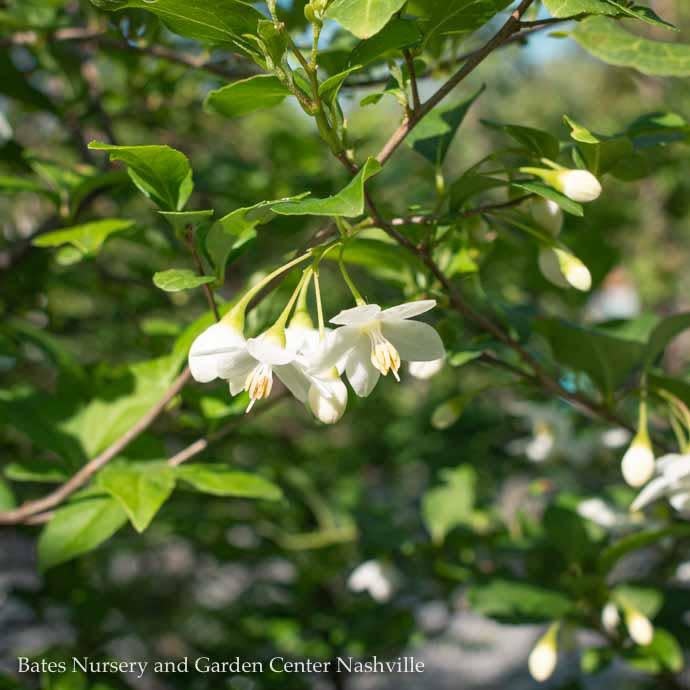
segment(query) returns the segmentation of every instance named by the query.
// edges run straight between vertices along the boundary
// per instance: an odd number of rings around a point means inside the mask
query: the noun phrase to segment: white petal
[[[307,400],[308,393],[310,385],[310,380],[301,369],[291,364],[283,365],[274,366],[273,370],[278,377],[296,399],[303,403]]]
[[[329,369],[337,364],[351,350],[362,340],[367,343],[369,342],[367,337],[361,333],[359,327],[349,326],[344,326],[333,331],[327,334],[325,341],[319,344],[318,350],[309,357],[309,366],[310,370],[318,372]]]
[[[194,340],[189,352],[188,361],[191,372],[194,379],[201,382],[207,382],[223,375],[219,374],[219,365],[227,361],[228,357],[232,358],[238,353],[243,351],[245,346],[245,340],[240,332],[221,322],[209,327]]]
[[[368,304],[359,306],[342,311],[334,317],[330,319],[330,323],[338,325],[349,325],[362,324],[376,319],[381,312],[380,306],[375,304]]]
[[[264,334],[247,341],[247,350],[255,359],[263,363],[271,365],[286,365],[295,359],[295,354],[279,343],[276,339]]]
[[[569,284],[562,272],[558,256],[552,247],[545,247],[540,249],[538,257],[538,264],[541,272],[545,279],[558,287],[564,288],[568,288]]]
[[[602,191],[601,185],[596,177],[588,171],[584,170],[567,170],[558,173],[558,185],[562,193],[566,196],[578,202],[585,203],[596,200],[600,195]]]
[[[433,327],[423,322],[402,321],[382,321],[382,333],[393,345],[397,349],[401,359],[409,361],[428,361],[442,358],[446,354],[441,338]]]
[[[426,380],[431,378],[441,371],[444,365],[445,359],[440,357],[439,359],[427,361],[410,361],[408,367],[410,375],[421,380]]]
[[[658,471],[664,475],[668,480],[673,482],[678,481],[690,475],[690,455],[681,455],[669,454],[659,459],[658,466]]]
[[[634,512],[640,510],[649,504],[665,495],[670,487],[668,480],[663,477],[659,477],[649,482],[638,495],[631,505],[630,510]]]
[[[311,349],[319,341],[319,333],[317,329],[301,326],[289,326],[286,330],[286,346],[288,350],[299,353],[299,352]]]
[[[222,378],[228,380],[231,395],[236,395],[244,389],[247,378],[252,370],[257,366],[257,361],[245,351],[240,353],[234,358],[225,360],[219,368],[219,373]]]
[[[308,396],[309,406],[315,417],[325,424],[335,424],[343,415],[347,405],[348,395],[346,385],[338,378],[325,380],[315,381],[310,388]],[[324,387],[326,391],[324,394]]]
[[[367,397],[372,391],[380,377],[380,372],[375,368],[371,362],[371,349],[369,341],[365,338],[358,343],[357,347],[352,350],[348,356],[346,363],[346,372],[348,380],[356,394],[361,397]]]
[[[671,506],[677,511],[683,513],[687,513],[690,509],[690,491],[684,491],[677,493],[673,494],[669,499]]]
[[[391,319],[395,320],[404,319],[409,319],[424,313],[430,310],[436,306],[436,300],[419,300],[405,303],[386,309],[381,313],[380,318],[383,320]]]

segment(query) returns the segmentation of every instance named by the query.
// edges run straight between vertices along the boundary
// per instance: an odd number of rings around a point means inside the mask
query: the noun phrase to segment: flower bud
[[[545,278],[559,287],[572,287],[584,292],[589,291],[592,281],[590,272],[583,262],[572,254],[562,249],[553,247],[545,247],[540,250],[538,261],[540,269]]]
[[[558,623],[552,625],[542,638],[541,637],[529,655],[528,664],[529,672],[536,681],[540,682],[544,682],[550,678],[556,668],[557,660],[557,643]]]
[[[635,437],[622,459],[621,468],[623,476],[627,484],[632,487],[637,488],[648,482],[653,477],[655,466],[655,462],[654,455],[646,430],[642,430]]]
[[[532,215],[539,225],[550,232],[554,237],[560,233],[563,222],[563,212],[557,203],[551,200],[539,198],[532,202],[531,211]]]
[[[631,638],[635,643],[641,646],[646,646],[651,644],[654,634],[654,629],[652,624],[649,619],[636,609],[629,607],[625,613],[625,623]]]
[[[602,610],[601,619],[603,628],[609,633],[613,633],[618,627],[620,623],[620,616],[618,608],[613,602],[608,602]]]
[[[417,379],[424,380],[429,379],[439,373],[444,364],[444,358],[427,361],[411,361],[408,366],[410,375]]]
[[[310,408],[315,417],[325,424],[333,424],[339,421],[343,415],[347,406],[348,396],[347,388],[338,376],[320,385],[313,383],[310,387],[308,393],[308,400]]]
[[[596,177],[588,171],[584,170],[560,170],[555,172],[555,181],[554,186],[567,197],[577,202],[584,203],[590,202],[596,200],[600,195],[602,191],[601,185]]]

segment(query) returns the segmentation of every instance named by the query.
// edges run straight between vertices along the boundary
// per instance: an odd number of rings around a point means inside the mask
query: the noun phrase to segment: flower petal
[[[405,303],[392,307],[386,309],[381,312],[380,317],[382,320],[395,319],[393,320],[404,319],[409,319],[424,313],[430,310],[436,306],[436,300],[419,300]]]
[[[312,354],[309,360],[309,370],[319,372],[329,369],[334,366],[351,350],[362,340],[368,343],[368,338],[361,333],[358,327],[350,326],[344,326],[333,331],[327,334],[325,341],[321,342],[316,352]]]
[[[347,377],[353,389],[358,396],[363,397],[367,397],[372,391],[380,377],[380,373],[373,365],[371,361],[371,347],[368,339],[362,339],[350,353],[347,358],[346,365],[346,371]]]
[[[256,360],[269,365],[286,365],[295,359],[295,353],[282,346],[275,338],[264,335],[247,340],[247,350]]]
[[[446,353],[441,339],[435,329],[426,323],[415,321],[401,321],[383,321],[381,326],[383,335],[390,341],[397,350],[402,360],[413,361],[427,361],[441,359]]]
[[[274,366],[273,371],[294,397],[302,403],[306,402],[311,382],[310,380],[302,370],[292,364]]]
[[[330,323],[341,325],[349,325],[362,324],[376,319],[381,312],[380,306],[375,304],[367,304],[341,311],[334,317],[330,319]]]
[[[251,372],[258,364],[256,360],[245,350],[240,352],[234,358],[226,358],[219,367],[219,375],[224,379],[228,380],[231,395],[236,395],[244,389],[247,378]]]
[[[630,510],[633,512],[640,510],[652,502],[657,500],[666,494],[670,487],[670,482],[663,476],[651,480],[638,495],[630,506]]]
[[[199,335],[193,342],[188,355],[188,362],[193,378],[200,382],[208,382],[220,376],[219,367],[222,363],[244,351],[245,341],[241,332],[221,322],[212,325]]]

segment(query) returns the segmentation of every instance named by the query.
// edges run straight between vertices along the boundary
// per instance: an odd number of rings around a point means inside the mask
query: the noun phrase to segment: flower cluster
[[[338,327],[332,330],[323,327],[321,312],[319,316],[320,329],[314,327],[306,305],[307,292],[313,271],[307,268],[295,292],[275,324],[257,337],[246,338],[244,334],[244,317],[247,305],[256,292],[253,288],[217,323],[209,327],[194,340],[189,352],[189,366],[193,378],[201,383],[220,378],[228,381],[231,396],[246,390],[249,396],[248,413],[257,401],[269,397],[273,388],[274,376],[323,423],[332,424],[341,418],[347,405],[348,391],[340,376],[344,373],[356,394],[364,398],[371,393],[381,375],[392,374],[399,382],[401,362],[407,360],[422,379],[436,372],[445,354],[441,338],[431,325],[411,319],[435,307],[435,300],[419,300],[384,309],[378,305],[362,303],[341,312],[329,321]],[[287,323],[297,301],[297,307],[291,320]]]

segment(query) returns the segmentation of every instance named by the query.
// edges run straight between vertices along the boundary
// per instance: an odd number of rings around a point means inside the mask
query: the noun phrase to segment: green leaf
[[[570,199],[551,187],[540,182],[524,181],[522,182],[513,182],[511,186],[539,196],[557,203],[561,209],[575,216],[582,217],[584,212],[581,204]]]
[[[322,199],[307,198],[302,200],[273,203],[272,210],[276,213],[283,215],[308,215],[353,217],[361,215],[364,211],[364,185],[366,181],[380,171],[381,165],[373,158],[369,158],[348,185],[335,195]]]
[[[171,494],[175,486],[175,473],[173,468],[161,463],[143,463],[138,465],[131,464],[111,465],[107,467],[98,474],[97,485],[108,493],[119,502],[137,531],[142,532],[147,528],[156,514]]]
[[[4,175],[0,175],[0,191],[13,193],[16,192],[32,192],[46,195],[52,198],[55,198],[54,192],[37,182],[33,180],[26,178]]]
[[[421,35],[420,31],[415,22],[399,18],[394,18],[378,33],[374,36],[359,43],[353,50],[348,59],[348,65],[358,65],[365,66],[394,51],[398,51],[403,48],[412,46],[419,42]]]
[[[260,202],[252,206],[236,209],[216,221],[213,225],[199,233],[199,241],[206,258],[214,270],[216,280],[220,285],[224,280],[226,266],[256,237],[256,227],[269,221],[274,217],[273,206],[279,203],[300,199],[306,195],[300,195],[284,199]]]
[[[559,140],[554,136],[548,132],[534,128],[521,125],[507,124],[496,123],[488,120],[482,120],[482,124],[497,130],[505,132],[538,158],[548,158],[552,160],[557,159],[560,151],[560,147]]]
[[[653,25],[674,29],[673,25],[663,20],[650,8],[639,5],[631,5],[628,0],[544,0],[544,5],[555,18],[565,18],[580,14],[588,14],[635,18]]]
[[[348,243],[342,257],[346,263],[361,266],[377,278],[400,284],[405,284],[414,270],[419,268],[419,264],[414,256],[386,238],[378,238],[370,236],[375,233],[362,233]],[[326,255],[325,260],[338,261],[338,252],[332,252]]]
[[[584,519],[575,511],[561,505],[552,504],[546,510],[543,517],[543,525],[548,540],[556,550],[562,554],[571,563],[583,562],[591,552],[593,545]]]
[[[338,93],[347,77],[353,72],[361,69],[361,65],[357,64],[341,72],[330,77],[322,82],[319,86],[319,95],[321,99],[329,104],[332,109],[336,107]]]
[[[453,397],[436,407],[433,412],[431,418],[431,424],[435,429],[442,430],[448,429],[452,426],[459,420],[468,404],[474,399],[474,392],[470,392]]]
[[[112,498],[92,498],[78,501],[58,509],[51,520],[42,531],[38,541],[38,553],[39,565],[42,571],[65,562],[94,549],[108,539],[127,522],[127,516],[119,503]]]
[[[273,107],[281,103],[291,93],[275,75],[261,74],[231,83],[209,93],[204,102],[204,106],[207,111],[215,112],[230,118],[242,116],[257,111]]]
[[[558,592],[521,582],[505,580],[496,578],[485,584],[472,586],[467,593],[469,603],[473,610],[498,620],[513,623],[519,623],[554,620],[567,615],[572,609],[572,605],[568,597]]]
[[[637,610],[650,619],[654,618],[661,608],[664,600],[663,594],[659,590],[648,587],[643,587],[626,584],[622,584],[616,586],[612,591],[612,598],[620,604],[626,607],[631,607]]]
[[[641,671],[654,674],[671,673],[680,673],[684,667],[684,660],[683,651],[677,639],[669,632],[660,628],[655,628],[653,640],[649,645],[636,647],[625,654],[626,660],[635,668]]]
[[[632,140],[625,136],[618,136],[610,137],[594,134],[585,127],[564,115],[564,121],[571,127],[571,136],[574,140],[579,142],[578,150],[582,157],[588,169],[598,176],[605,174],[632,154],[634,149]]]
[[[491,189],[506,186],[510,184],[504,180],[476,173],[472,171],[467,171],[461,177],[454,181],[450,187],[449,202],[449,210],[454,211],[461,210],[469,200],[480,194]]]
[[[244,472],[231,470],[221,465],[207,464],[194,464],[190,465],[182,465],[176,469],[177,478],[189,484],[200,492],[221,496],[275,500],[282,498],[282,491],[276,485],[262,477]]]
[[[63,468],[57,467],[50,467],[51,463],[44,461],[31,461],[9,463],[4,468],[4,475],[10,480],[21,482],[61,483],[69,477]]]
[[[510,5],[512,0],[445,0],[409,0],[407,7],[407,13],[420,18],[420,22],[425,36],[425,44],[440,38],[466,35],[475,31],[487,23],[498,13]]]
[[[158,211],[159,214],[165,218],[177,234],[182,237],[190,227],[196,228],[205,224],[210,220],[214,213],[214,210],[201,210],[197,211]]]
[[[14,495],[10,486],[4,479],[0,478],[0,511],[5,511],[13,509],[16,505],[16,501]]]
[[[335,0],[329,7],[325,16],[336,21],[349,31],[359,38],[366,39],[378,33],[387,23],[395,12],[401,9],[406,0]]]
[[[435,544],[442,544],[449,532],[456,526],[468,524],[471,519],[475,501],[476,472],[470,465],[462,465],[452,469],[442,469],[440,476],[443,483],[439,486],[426,491],[422,499],[422,515],[424,523]]]
[[[40,247],[59,247],[67,244],[72,246],[78,250],[82,256],[87,257],[96,255],[107,238],[112,234],[125,231],[134,227],[135,223],[129,220],[109,219],[103,219],[42,234],[32,241],[34,245]]]
[[[586,373],[605,395],[610,395],[619,388],[634,369],[641,365],[645,348],[644,344],[633,341],[617,338],[598,331],[583,329],[556,319],[546,319],[537,322],[534,329],[548,340],[555,358],[560,364],[573,370]]]
[[[684,404],[690,408],[690,383],[680,379],[661,376],[654,374],[647,374],[647,381],[651,390],[658,389],[666,391],[681,400]]]
[[[656,544],[669,537],[676,537],[681,538],[690,536],[690,525],[674,525],[674,526],[658,529],[648,530],[627,535],[622,538],[602,551],[599,557],[599,567],[603,573],[608,573],[621,558],[634,551]]]
[[[118,146],[93,141],[89,145],[89,149],[105,151],[109,153],[111,161],[121,161],[127,165],[129,176],[140,191],[150,198],[164,210],[171,211],[180,211],[186,203],[193,189],[192,171],[187,157],[182,153],[166,145]]]
[[[264,19],[263,15],[248,3],[238,0],[203,0],[203,2],[190,2],[190,0],[91,0],[96,6],[109,11],[114,11],[130,8],[143,9],[155,14],[175,33],[206,43],[231,46],[252,54],[253,50],[251,43],[247,40],[246,35],[256,35],[259,21]]]
[[[160,289],[169,292],[176,292],[195,288],[215,281],[215,276],[200,276],[190,269],[169,269],[154,274],[153,279],[154,285]]]
[[[673,315],[660,322],[655,328],[651,334],[648,341],[644,358],[644,367],[647,369],[651,367],[673,339],[681,333],[690,327],[690,312]]]
[[[457,130],[471,107],[484,90],[483,86],[469,99],[461,102],[451,103],[445,102],[435,108],[422,119],[406,138],[407,143],[416,151],[434,165],[442,165]]]
[[[628,32],[618,24],[601,17],[592,17],[580,23],[571,36],[589,53],[609,64],[635,69],[644,74],[656,76],[670,76],[683,77],[690,76],[690,45],[686,44],[653,41]]]

